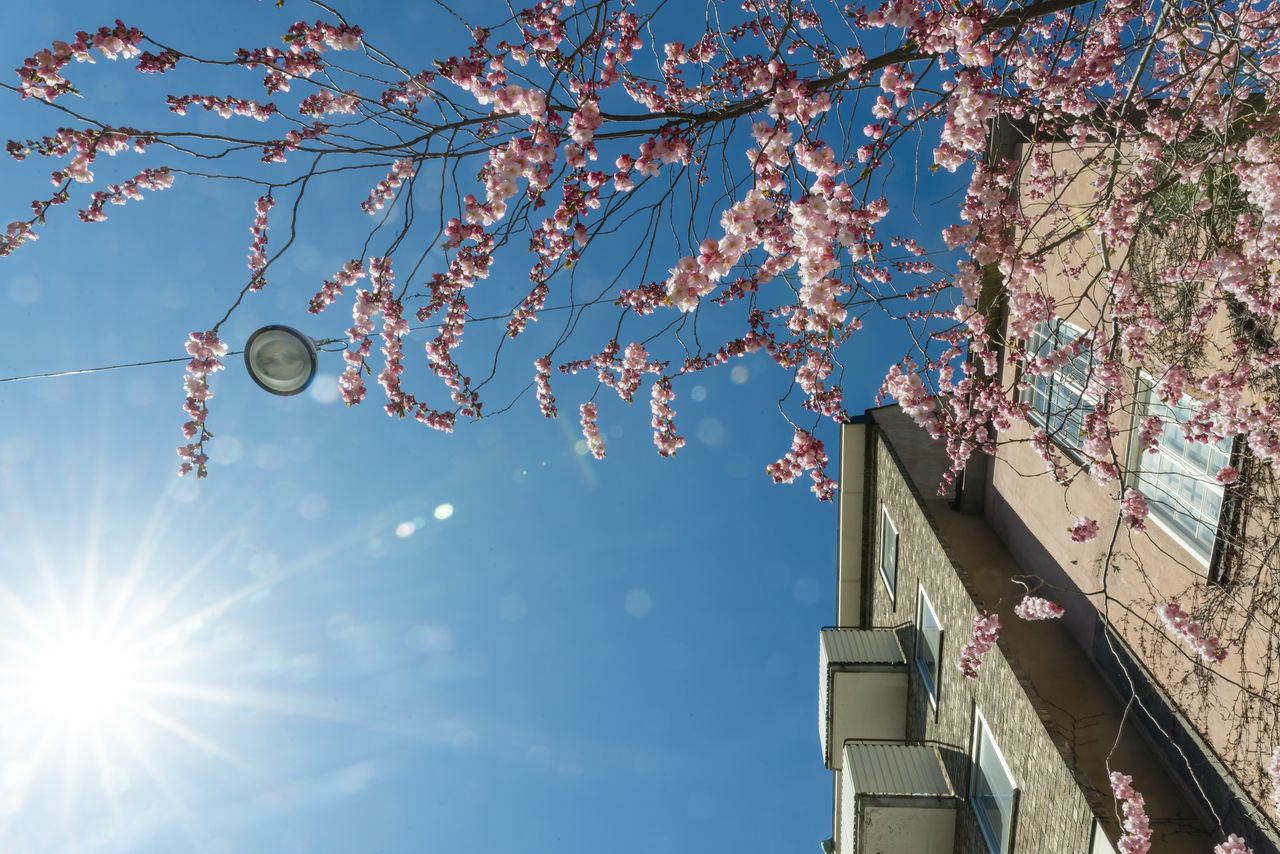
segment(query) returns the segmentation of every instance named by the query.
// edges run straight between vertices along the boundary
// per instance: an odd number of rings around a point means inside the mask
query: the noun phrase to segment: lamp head
[[[309,337],[290,327],[282,325],[268,325],[253,332],[245,344],[244,357],[247,370],[253,380],[263,389],[273,394],[284,396],[294,395],[304,391],[315,377],[318,365],[316,344]]]

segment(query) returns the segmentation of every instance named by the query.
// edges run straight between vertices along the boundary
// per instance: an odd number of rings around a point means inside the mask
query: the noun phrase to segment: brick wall
[[[1046,725],[1047,714],[1040,709],[999,646],[986,656],[978,681],[964,680],[955,665],[978,609],[974,598],[943,546],[912,485],[906,479],[892,449],[878,435],[875,445],[876,482],[870,494],[873,504],[869,575],[873,626],[915,624],[919,585],[923,585],[944,630],[938,672],[938,708],[934,711],[916,669],[912,665],[908,717],[908,738],[939,741],[971,756],[975,705],[981,710],[1020,790],[1014,833],[1015,851],[1036,851],[1087,852],[1095,812]],[[895,601],[891,601],[878,569],[882,505],[887,509],[900,534]],[[958,813],[956,852],[986,851],[972,809],[967,804]],[[914,648],[914,630],[906,629],[903,643],[910,657]],[[965,786],[967,769],[951,769],[958,786]]]

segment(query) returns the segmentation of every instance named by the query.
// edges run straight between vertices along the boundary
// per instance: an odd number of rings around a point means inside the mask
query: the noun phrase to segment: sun
[[[165,658],[157,654],[155,639],[90,615],[48,615],[36,620],[19,643],[10,647],[3,671],[4,693],[12,699],[6,714],[13,723],[24,724],[50,742],[50,747],[74,751],[83,746],[135,740],[144,728],[141,724],[154,715],[154,682],[167,669]]]
[[[154,667],[143,644],[121,632],[105,631],[99,628],[78,628],[44,639],[42,646],[33,650],[24,668],[24,681],[31,710],[49,722],[68,726],[74,729],[113,729],[124,725],[129,713],[137,710],[146,699],[146,676]]]

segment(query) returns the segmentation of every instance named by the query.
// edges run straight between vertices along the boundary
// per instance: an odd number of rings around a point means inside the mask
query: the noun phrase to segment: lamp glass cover
[[[252,378],[265,390],[278,395],[292,395],[303,391],[313,379],[317,368],[316,348],[309,338],[296,330],[281,326],[268,326],[253,333],[246,344],[245,353],[246,366]]]

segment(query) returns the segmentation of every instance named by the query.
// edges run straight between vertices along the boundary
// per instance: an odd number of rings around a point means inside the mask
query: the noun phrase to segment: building
[[[1152,820],[1154,852],[1209,852],[1230,833],[1240,834],[1255,852],[1280,852],[1280,841],[1259,756],[1270,751],[1275,722],[1249,705],[1265,692],[1252,661],[1276,655],[1266,643],[1275,623],[1242,629],[1224,680],[1205,680],[1193,655],[1165,654],[1179,643],[1151,616],[1168,597],[1196,604],[1220,592],[1231,557],[1225,533],[1240,534],[1239,497],[1210,476],[1241,453],[1229,443],[1188,446],[1176,426],[1196,410],[1193,398],[1168,407],[1153,398],[1150,378],[1134,372],[1126,391],[1133,402],[1113,444],[1123,480],[1148,498],[1150,521],[1141,537],[1126,529],[1122,557],[1104,540],[1073,543],[1069,527],[1075,514],[1109,522],[1120,517],[1116,488],[1081,476],[1065,487],[1045,475],[1045,464],[1028,441],[1036,428],[1047,430],[1057,453],[1078,464],[1092,360],[1088,353],[1028,380],[1024,397],[1032,423],[1010,426],[994,458],[975,458],[951,494],[936,494],[949,463],[944,450],[896,406],[874,409],[842,428],[836,623],[820,635],[819,729],[824,761],[833,774],[833,826],[823,850],[845,854],[884,852],[1114,852],[1123,830],[1108,774],[1130,774]],[[1090,309],[1089,246],[1072,245],[1073,258],[1050,259],[1045,278],[1060,317],[1036,327],[1023,350],[1031,356],[1062,347],[1085,330],[1105,329],[1108,317]],[[997,614],[1003,629],[974,680],[964,678],[956,663],[979,614]],[[1063,604],[1062,620],[1026,621],[1013,610],[1029,589]],[[1155,413],[1166,420],[1159,460],[1133,440],[1138,421]],[[1020,365],[1003,354],[999,369],[1006,388],[1014,387]]]

